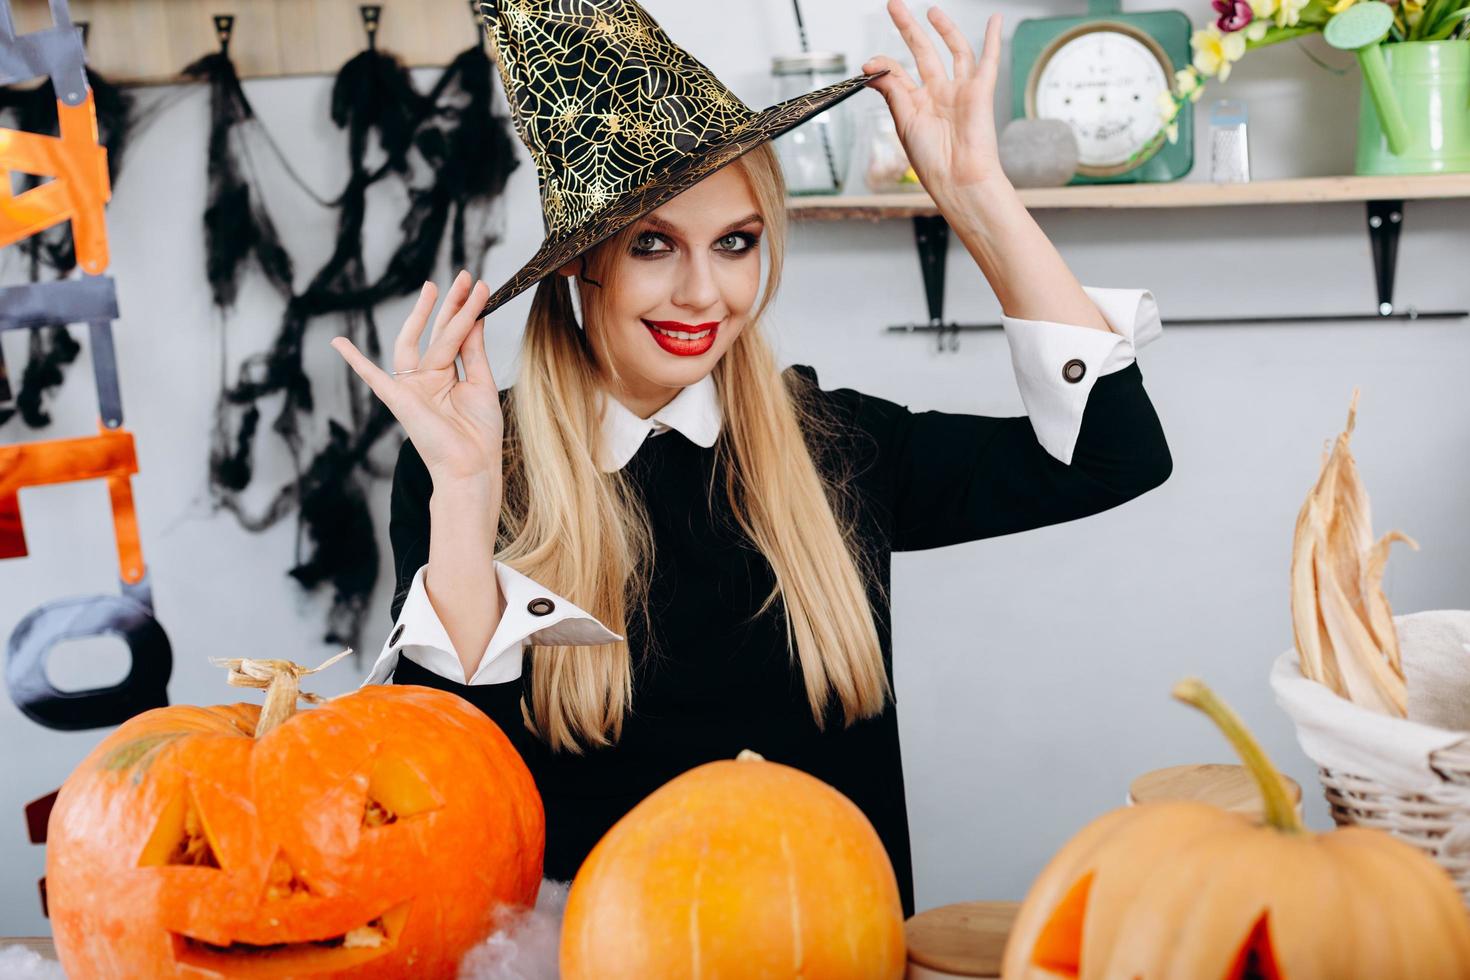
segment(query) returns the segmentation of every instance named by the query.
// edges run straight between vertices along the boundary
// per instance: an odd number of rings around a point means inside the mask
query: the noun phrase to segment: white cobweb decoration
[[[68,980],[57,962],[43,957],[27,947],[17,944],[0,946],[0,976],[8,980]]]
[[[512,910],[504,913],[494,933],[465,956],[460,965],[459,980],[555,980],[559,977],[558,952],[562,919],[570,884],[547,879],[542,882],[535,907],[529,910]]]

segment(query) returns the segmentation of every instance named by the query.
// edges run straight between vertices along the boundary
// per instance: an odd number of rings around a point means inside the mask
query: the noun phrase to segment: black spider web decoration
[[[406,70],[393,56],[370,48],[345,64],[333,85],[332,120],[348,133],[349,180],[333,206],[338,212],[338,233],[333,253],[303,291],[289,296],[278,334],[270,348],[245,358],[234,384],[224,386],[217,409],[210,463],[211,489],[217,506],[232,513],[246,531],[261,532],[297,512],[296,561],[289,573],[308,591],[330,584],[333,596],[324,642],[357,647],[380,560],[368,503],[367,482],[392,476],[372,461],[371,449],[397,425],[390,412],[348,370],[349,420],[328,419],[326,445],[309,451],[302,418],[315,410],[312,384],[302,364],[307,331],[318,317],[341,316],[345,335],[375,360],[381,352],[373,308],[386,299],[413,294],[433,274],[446,229],[451,232],[451,259],[460,267],[468,260],[478,266],[499,236],[480,232],[467,244],[470,213],[498,199],[518,164],[508,124],[490,111],[493,73],[486,52],[478,46],[456,56],[428,95],[417,93]],[[410,202],[400,221],[402,239],[379,278],[370,279],[362,253],[368,189],[386,179],[400,182]],[[240,496],[251,482],[263,399],[279,395],[282,403],[269,428],[287,447],[295,474],[259,513],[249,513]],[[373,138],[385,159],[373,168],[365,162]]]

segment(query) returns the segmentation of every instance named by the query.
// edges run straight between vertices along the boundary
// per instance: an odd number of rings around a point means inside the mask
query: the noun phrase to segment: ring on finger
[[[416,369],[418,368],[401,371],[396,371],[392,372],[391,376],[396,377],[418,373],[423,369]]]

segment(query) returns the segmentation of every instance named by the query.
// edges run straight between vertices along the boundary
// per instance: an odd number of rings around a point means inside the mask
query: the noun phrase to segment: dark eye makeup
[[[630,253],[637,257],[648,257],[672,251],[673,242],[664,234],[652,231],[641,231],[633,238],[634,243],[630,248]],[[744,242],[744,247],[739,249],[723,249],[733,257],[739,257],[754,251],[759,245],[759,236],[748,232],[732,232],[718,240],[722,242],[732,238],[738,239]],[[642,248],[637,243],[650,238],[660,240],[670,245],[670,249]]]

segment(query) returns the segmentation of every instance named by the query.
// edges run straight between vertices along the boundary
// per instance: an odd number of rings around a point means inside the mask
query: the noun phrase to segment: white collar
[[[700,447],[709,448],[716,443],[722,424],[722,414],[715,385],[711,375],[706,375],[697,382],[684,388],[667,404],[647,419],[640,418],[620,402],[602,391],[602,457],[599,462],[602,472],[614,472],[623,468],[634,456],[647,438],[674,429]]]

